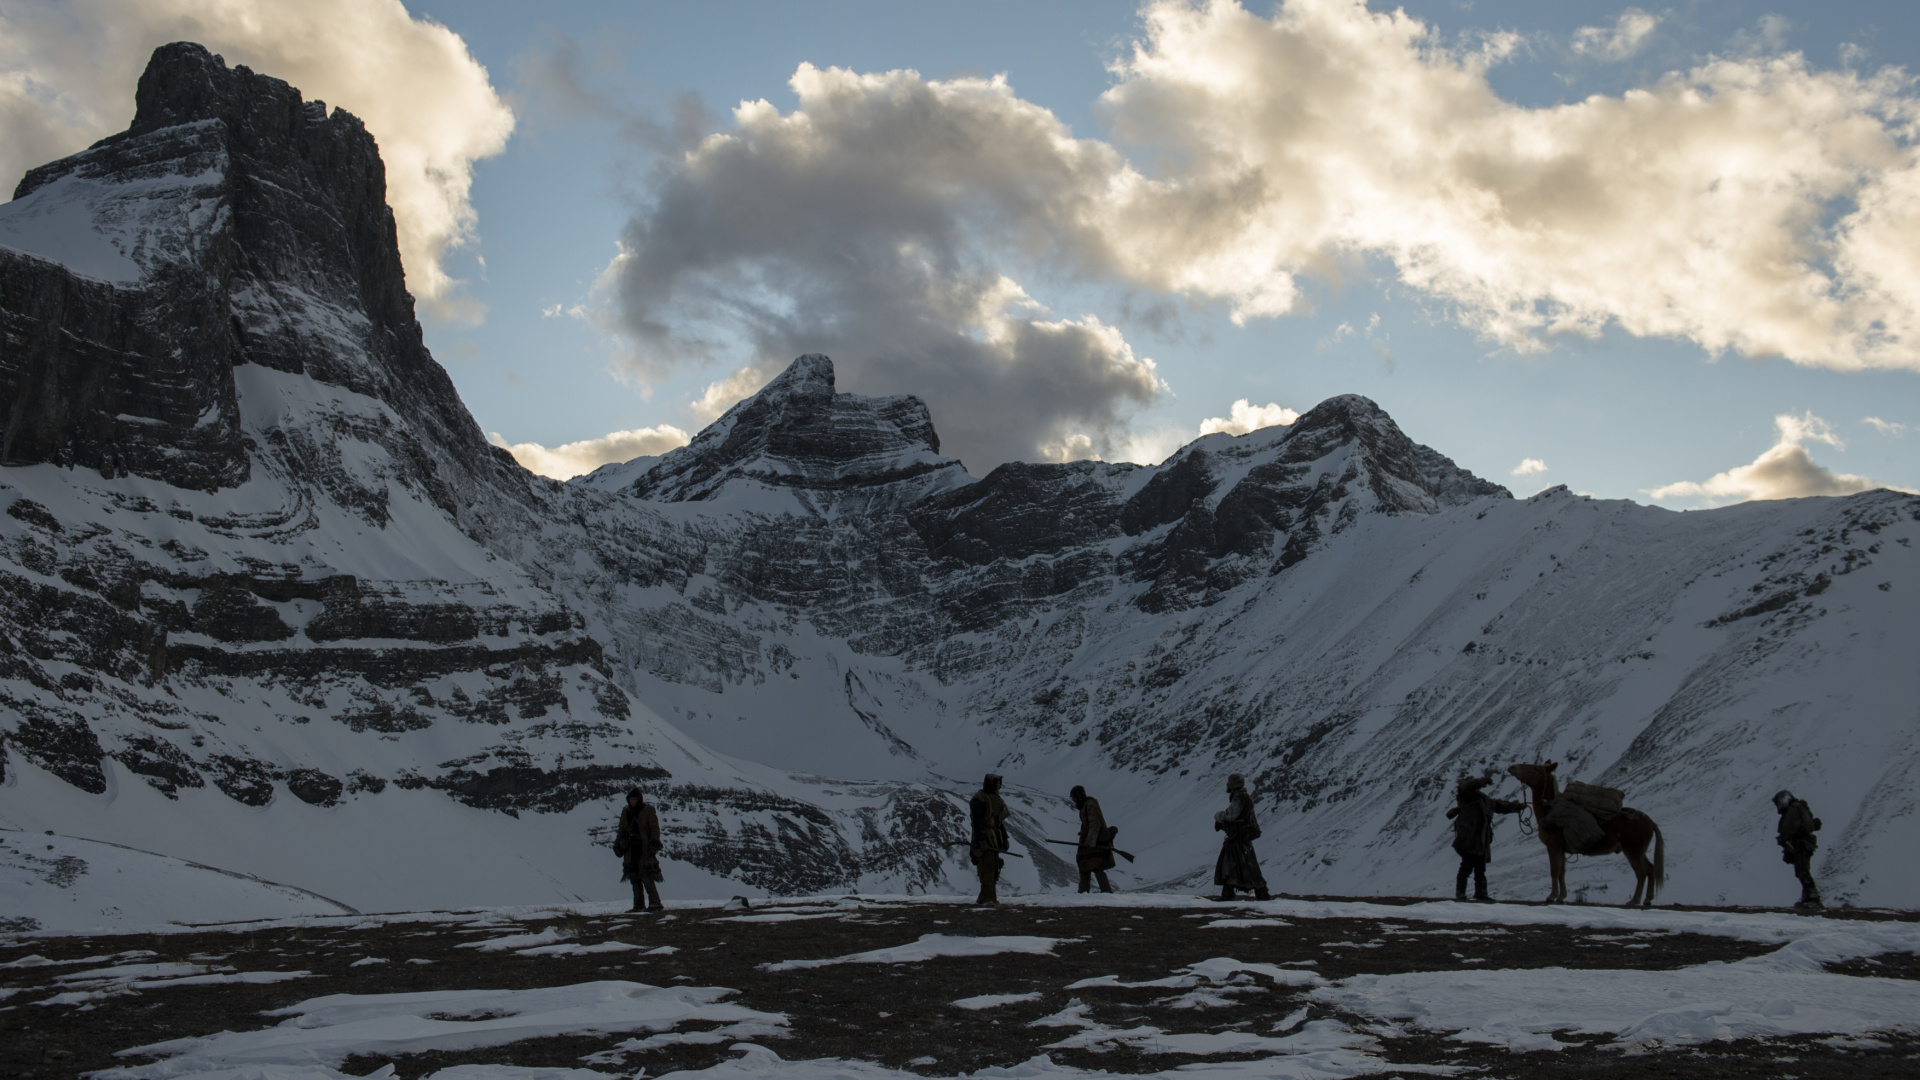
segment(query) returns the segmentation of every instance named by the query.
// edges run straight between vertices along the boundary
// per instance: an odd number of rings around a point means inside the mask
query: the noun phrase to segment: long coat
[[[1083,799],[1079,808],[1080,818],[1079,848],[1077,858],[1079,871],[1089,873],[1113,868],[1116,864],[1111,845],[1112,837],[1104,836],[1107,826],[1099,804],[1095,798],[1088,796]]]
[[[658,815],[651,804],[642,803],[637,806],[629,805],[622,810],[615,842],[617,848],[624,852],[622,881],[663,881],[663,876],[658,857],[662,847]]]
[[[1215,885],[1245,889],[1264,890],[1267,886],[1252,845],[1252,840],[1260,835],[1252,797],[1243,789],[1230,792],[1230,807],[1216,815],[1215,829],[1226,833],[1216,864]]]
[[[970,798],[970,817],[971,833],[970,856],[977,865],[984,859],[990,859],[996,866],[999,862],[999,854],[1010,849],[1010,839],[1005,823],[1011,812],[998,792],[990,792],[982,788]]]
[[[1452,846],[1456,853],[1468,858],[1490,858],[1494,815],[1501,813],[1520,813],[1526,804],[1515,801],[1493,799],[1479,790],[1459,793],[1454,814],[1454,838]]]
[[[1793,799],[1780,817],[1777,834],[1777,840],[1783,851],[1783,859],[1787,861],[1812,856],[1818,845],[1815,833],[1821,824],[1813,815],[1807,800]]]

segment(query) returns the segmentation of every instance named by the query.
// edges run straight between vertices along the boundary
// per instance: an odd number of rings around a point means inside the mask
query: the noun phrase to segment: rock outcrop
[[[897,508],[931,491],[963,484],[969,480],[959,462],[939,456],[939,440],[925,404],[913,396],[875,398],[836,393],[832,360],[822,355],[802,356],[759,392],[735,405],[685,446],[668,453],[626,490],[635,497],[666,502],[710,500],[726,490],[755,486],[792,493],[805,511],[869,513]]]

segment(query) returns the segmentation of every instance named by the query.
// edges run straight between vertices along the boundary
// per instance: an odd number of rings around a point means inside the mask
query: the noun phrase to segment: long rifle
[[[1115,847],[1093,847],[1086,849],[1093,851],[1109,851],[1121,856],[1131,863],[1135,861],[1135,855]],[[1081,847],[1079,843],[1048,839],[1043,842],[1065,846]]]
[[[953,840],[947,842],[947,846],[972,846],[972,842],[964,840]],[[1010,857],[1024,858],[1028,857],[1022,854],[1009,851],[1000,851],[999,854]]]

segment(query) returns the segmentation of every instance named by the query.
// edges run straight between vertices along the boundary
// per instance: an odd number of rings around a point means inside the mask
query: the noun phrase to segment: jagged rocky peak
[[[1377,508],[1389,512],[1432,513],[1443,507],[1461,505],[1482,497],[1512,497],[1507,488],[1478,477],[1438,452],[1407,437],[1390,415],[1369,398],[1352,394],[1333,397],[1309,410],[1285,430],[1284,445],[1276,463],[1302,463],[1321,460],[1350,444],[1358,456],[1353,465],[1365,474],[1365,482],[1377,500]]]
[[[833,361],[822,354],[801,355],[779,376],[700,432],[688,445],[668,453],[627,490],[636,497],[669,502],[711,500],[737,481],[790,490],[808,507],[821,509],[853,500],[871,508],[876,498],[896,507],[933,491],[969,482],[960,461],[939,456],[939,441],[925,403],[915,396],[869,397],[836,391]]]
[[[491,500],[474,487],[513,491],[526,479],[487,444],[446,374],[427,351],[406,285],[378,146],[358,118],[303,97],[287,82],[227,64],[200,45],[182,42],[156,48],[139,84],[130,129],[25,175],[12,202],[0,207],[0,397],[14,404],[0,419],[0,461],[92,467],[108,477],[133,474],[207,492],[244,483],[268,456],[277,460],[268,471],[298,479],[347,474],[332,447],[347,430],[385,445],[400,483],[428,490],[435,502],[470,526],[468,508]],[[344,407],[306,389],[298,376],[379,401]],[[379,502],[388,477],[376,477],[341,498]],[[252,363],[297,378],[237,380],[236,370]],[[243,409],[239,399],[247,384],[260,399]],[[276,434],[246,429],[248,423],[269,423]],[[382,404],[399,420],[376,417]]]

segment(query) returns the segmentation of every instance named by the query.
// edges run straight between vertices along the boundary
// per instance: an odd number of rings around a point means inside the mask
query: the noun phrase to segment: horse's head
[[[1523,763],[1512,764],[1507,768],[1508,773],[1538,794],[1547,794],[1552,792],[1556,785],[1554,773],[1557,769],[1557,762],[1549,761],[1543,764]]]

